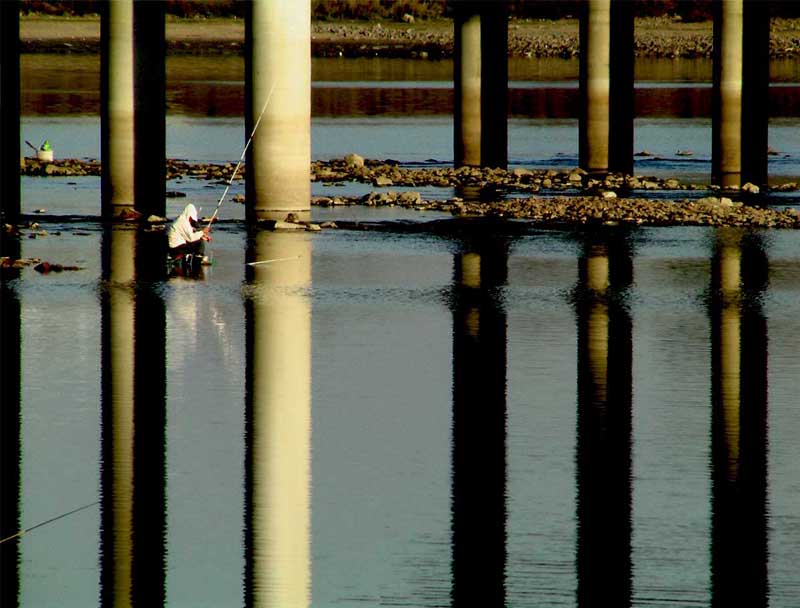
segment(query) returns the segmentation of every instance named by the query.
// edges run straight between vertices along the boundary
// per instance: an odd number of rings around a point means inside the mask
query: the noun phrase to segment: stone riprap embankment
[[[453,21],[445,20],[408,22],[312,22],[311,55],[322,57],[361,57],[450,58],[453,52]],[[668,18],[643,18],[636,21],[635,36],[635,53],[643,57],[677,57],[694,58],[711,56],[713,41],[712,23],[684,23]],[[24,17],[21,28],[21,49],[23,53],[49,52],[70,53],[98,53],[100,46],[99,19],[90,17],[65,19]],[[244,45],[244,23],[236,19],[171,19],[167,20],[167,48],[169,53],[208,54],[242,54]],[[541,20],[511,20],[509,27],[509,57],[576,57],[579,53],[578,21],[574,18],[555,21]],[[800,55],[800,19],[772,19],[770,37],[770,55],[775,58]]]
[[[487,216],[530,220],[545,224],[623,223],[641,225],[696,225],[800,228],[800,213],[793,209],[776,210],[758,205],[758,188],[748,185],[738,192],[719,192],[717,187],[704,184],[682,183],[679,179],[615,174],[599,177],[589,175],[579,168],[564,171],[517,168],[513,170],[464,167],[404,167],[393,161],[376,161],[351,154],[342,159],[312,162],[309,179],[334,188],[346,182],[357,182],[370,185],[372,191],[362,196],[316,196],[311,203],[320,206],[364,205],[369,206],[398,206],[421,210],[435,210],[462,216]],[[204,180],[226,185],[231,179],[236,163],[214,164],[169,160],[166,167],[168,179],[177,187],[183,179]],[[99,161],[58,160],[49,164],[28,158],[21,168],[23,174],[35,176],[59,176],[100,175]],[[454,195],[425,200],[414,188],[441,188]],[[797,191],[800,186],[794,181],[772,189],[783,191]],[[235,179],[244,179],[245,167],[240,167]],[[168,196],[186,196],[179,190],[169,190]],[[231,201],[242,203],[245,197],[236,194]],[[671,200],[664,200],[668,192]]]

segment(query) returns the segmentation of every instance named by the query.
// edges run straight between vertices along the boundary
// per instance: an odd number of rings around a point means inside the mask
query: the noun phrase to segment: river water
[[[2,546],[2,607],[122,605],[163,606],[730,606],[792,607],[800,604],[800,469],[798,459],[800,367],[795,340],[800,334],[800,245],[796,232],[690,228],[603,229],[587,232],[536,229],[522,222],[455,221],[444,214],[358,208],[313,210],[314,220],[359,221],[360,227],[309,233],[248,233],[237,220],[242,207],[229,205],[210,248],[214,263],[195,276],[164,276],[149,264],[149,234],[99,225],[99,182],[91,178],[26,178],[23,209],[47,208],[46,237],[18,239],[18,254],[80,266],[78,271],[40,274],[30,268],[3,275],[3,536],[31,530]],[[447,112],[393,113],[390,104],[372,114],[315,112],[313,157],[341,156],[350,151],[412,163],[453,160]],[[183,88],[171,89],[169,156],[236,161],[243,138],[241,121],[227,110],[210,117],[207,99],[241,87],[236,59],[217,59],[220,85],[186,85],[203,101],[180,107]],[[31,84],[24,90],[23,138],[52,140],[57,155],[99,157],[99,120],[83,105],[96,86],[82,82],[92,58],[77,58],[74,67],[75,107],[53,116],[30,107]],[[512,118],[512,156],[522,164],[569,165],[578,157],[574,118]],[[316,89],[348,89],[337,82],[381,72],[381,85],[360,88],[447,90],[441,64],[342,62],[337,70],[315,63]],[[706,152],[707,116],[651,118],[655,135],[636,144],[673,157],[678,144]],[[786,176],[794,172],[796,118],[785,116],[772,129],[785,131]],[[213,206],[222,186],[181,182],[193,199]],[[702,91],[705,66],[682,64],[699,84],[684,88]],[[550,90],[540,75],[518,85],[524,91]],[[574,68],[529,65],[541,75]],[[666,144],[670,130],[688,135]],[[571,90],[568,73],[558,87]],[[171,217],[185,202],[168,206]]]

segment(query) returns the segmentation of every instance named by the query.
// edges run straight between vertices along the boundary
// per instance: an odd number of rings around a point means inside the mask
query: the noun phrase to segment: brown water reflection
[[[452,70],[448,62],[362,60],[315,60],[311,115],[321,117],[358,116],[451,115],[453,106]],[[99,61],[95,56],[25,55],[22,60],[21,102],[23,115],[98,114],[100,109]],[[189,116],[228,117],[242,116],[244,108],[243,63],[239,57],[194,58],[174,57],[167,60],[167,107],[169,113]],[[665,63],[661,61],[637,65],[638,84],[635,96],[636,117],[670,117],[693,118],[710,116],[711,90],[706,72],[710,72],[707,62],[683,61]],[[578,118],[577,64],[553,59],[546,61],[511,62],[510,75],[509,114],[513,117],[546,118]],[[775,117],[797,116],[800,112],[800,87],[796,65],[782,63],[773,65],[773,83],[783,83],[770,90],[770,116]]]

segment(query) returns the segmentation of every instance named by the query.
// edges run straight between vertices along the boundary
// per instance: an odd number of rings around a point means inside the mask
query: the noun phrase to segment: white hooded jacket
[[[198,214],[194,205],[190,203],[185,208],[181,214],[174,220],[168,231],[168,244],[171,249],[181,246],[189,242],[194,242],[200,240],[203,236],[202,230],[198,231],[193,228],[191,221],[197,221]]]

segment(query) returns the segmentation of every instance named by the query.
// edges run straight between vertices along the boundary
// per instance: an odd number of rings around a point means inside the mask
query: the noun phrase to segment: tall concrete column
[[[712,181],[726,188],[740,186],[748,181],[761,185],[767,182],[767,146],[769,111],[769,3],[756,0],[716,0],[714,4],[714,56],[712,102]]]
[[[5,221],[15,222],[21,213],[20,181],[20,67],[19,26],[19,2],[15,0],[4,1],[0,2],[0,217]]]
[[[101,5],[101,98],[102,216],[107,217],[116,217],[133,209],[135,197],[134,178],[135,153],[134,134],[134,33],[133,26],[134,0],[108,0]]]
[[[166,80],[165,59],[166,53],[165,30],[165,0],[135,0],[133,19],[135,53],[134,57],[135,117],[134,122],[135,144],[134,171],[135,209],[146,217],[152,214],[164,217],[166,206]]]
[[[451,528],[452,532],[452,606],[504,606],[506,598],[505,576],[507,560],[506,539],[506,438],[507,408],[506,404],[507,330],[506,312],[497,292],[507,280],[507,242],[490,236],[465,239],[455,260],[453,295],[453,376]]]
[[[307,220],[310,216],[310,103],[311,64],[310,49],[310,5],[309,1],[281,0],[254,0],[248,3],[245,27],[245,72],[246,94],[245,123],[247,140],[258,122],[258,129],[248,150],[246,165],[246,215],[250,223],[264,219],[284,219],[289,211]]]
[[[760,297],[767,283],[768,261],[759,238],[734,229],[721,229],[718,235],[712,266],[711,305],[712,400],[711,441],[711,606],[719,607],[737,604],[759,607],[768,606],[767,454],[768,450],[768,347],[767,324]]]
[[[632,283],[632,257],[623,235],[609,235],[608,238],[590,238],[584,245],[584,253],[579,262],[579,281],[576,304],[578,335],[578,397],[576,471],[578,527],[576,557],[578,606],[630,606],[632,597],[631,521],[632,501],[632,321],[624,303],[624,290]]]
[[[504,2],[475,2],[462,0],[454,3],[454,165],[464,166],[506,167],[508,142],[507,128],[508,70],[508,18]]]
[[[580,74],[579,163],[582,168],[591,173],[604,173],[611,171],[631,174],[633,169],[633,70],[634,66],[633,43],[633,3],[626,0],[585,0],[580,18]]]
[[[744,28],[745,34],[743,56],[743,81],[748,85],[744,88],[742,101],[743,115],[748,118],[742,128],[742,184],[749,182],[762,186],[768,184],[768,167],[769,87],[770,78],[769,65],[770,2],[762,0],[744,0]]]
[[[311,605],[310,522],[311,456],[311,303],[306,292],[311,285],[311,242],[307,234],[282,234],[260,231],[253,236],[247,255],[250,261],[290,258],[281,262],[248,267],[247,281],[251,289],[246,303],[246,405],[245,606],[304,608]]]

